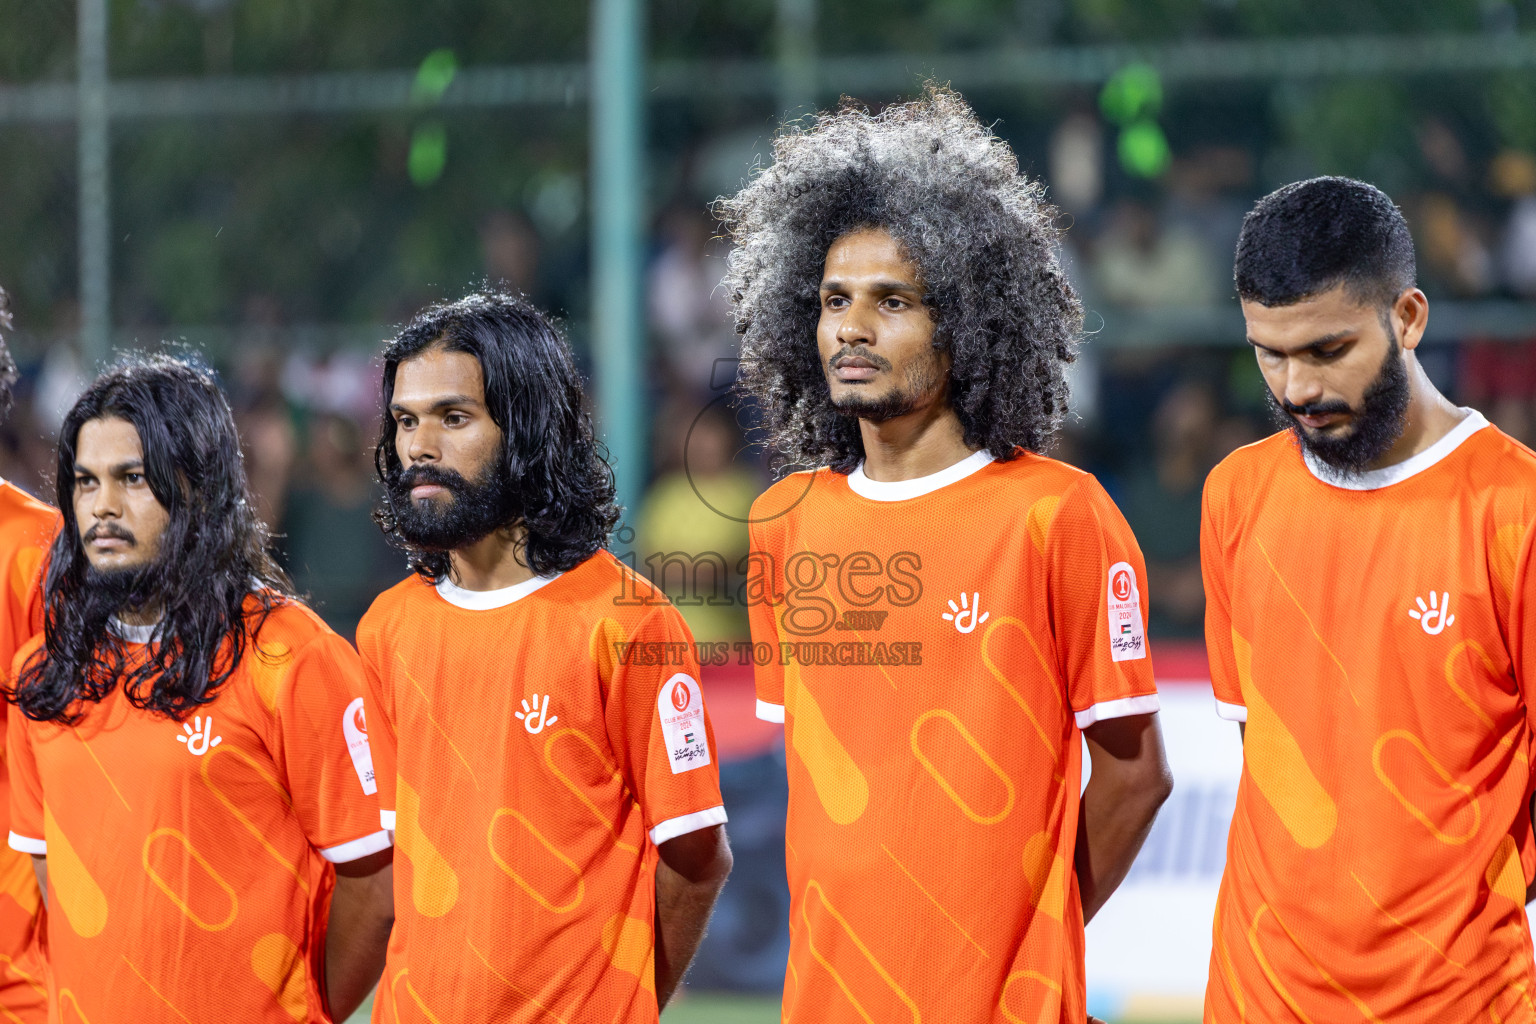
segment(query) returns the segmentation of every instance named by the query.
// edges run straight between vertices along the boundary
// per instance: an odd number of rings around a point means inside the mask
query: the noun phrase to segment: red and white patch
[[[371,796],[377,792],[375,774],[367,732],[363,697],[353,699],[344,712],[342,726],[345,741],[364,793]]]
[[[1108,574],[1107,603],[1110,653],[1114,662],[1146,658],[1147,646],[1138,584],[1134,568],[1128,562],[1118,562],[1111,567]]]
[[[686,673],[676,673],[664,684],[658,696],[658,711],[669,762],[674,774],[705,766],[711,763],[710,753],[706,737],[703,698],[698,681]]]

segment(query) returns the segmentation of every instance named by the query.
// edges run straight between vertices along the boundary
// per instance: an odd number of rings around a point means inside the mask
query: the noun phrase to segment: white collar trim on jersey
[[[848,486],[860,496],[876,501],[900,501],[928,494],[968,477],[994,461],[992,455],[983,449],[941,471],[918,478],[896,481],[875,481],[865,475],[862,461],[847,478]]]
[[[1421,473],[1444,459],[1475,433],[1489,425],[1489,421],[1479,411],[1462,407],[1466,415],[1454,428],[1428,448],[1396,464],[1354,474],[1343,474],[1317,459],[1303,448],[1303,458],[1307,467],[1315,477],[1327,484],[1344,489],[1360,491],[1374,490],[1395,484]]]
[[[142,625],[137,625],[125,623],[116,616],[111,616],[108,622],[108,630],[126,642],[136,644],[147,644],[152,641],[160,626],[159,622]]]
[[[562,573],[556,573],[549,576],[538,576],[505,588],[485,591],[467,590],[453,583],[446,577],[436,585],[436,591],[444,600],[459,608],[476,611],[498,609],[509,605],[531,594],[557,579]]]

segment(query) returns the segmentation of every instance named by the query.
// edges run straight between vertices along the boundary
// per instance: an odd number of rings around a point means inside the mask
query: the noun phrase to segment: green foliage
[[[451,48],[439,48],[429,53],[420,64],[411,92],[411,102],[419,104],[431,104],[439,101],[454,79],[458,70],[458,61]]]
[[[1137,177],[1152,179],[1161,176],[1169,167],[1172,157],[1168,142],[1162,130],[1154,120],[1146,119],[1133,124],[1121,130],[1117,144],[1117,152],[1121,165],[1128,173]]]
[[[413,133],[407,159],[408,172],[412,181],[420,188],[425,188],[433,184],[441,177],[447,161],[447,130],[441,122],[431,121],[419,125]]]
[[[1143,119],[1155,118],[1161,110],[1163,103],[1163,87],[1156,68],[1144,63],[1133,63],[1117,71],[1105,84],[1100,94],[1099,103],[1101,111],[1108,120],[1116,124],[1128,125]]]

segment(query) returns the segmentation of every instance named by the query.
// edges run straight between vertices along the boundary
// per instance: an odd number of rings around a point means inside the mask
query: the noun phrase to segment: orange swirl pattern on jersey
[[[1134,575],[1144,595],[1145,568],[1130,530],[1096,480],[1061,463],[1024,453],[1005,463],[972,458],[973,473],[925,493],[909,480],[886,498],[858,492],[846,476],[825,469],[788,477],[762,497],[762,508],[781,506],[784,493],[805,494],[788,514],[752,523],[753,565],[777,575],[747,585],[775,599],[749,609],[756,648],[783,655],[757,664],[756,687],[764,718],[783,717],[790,798],[785,844],[791,903],[791,945],[781,1011],[786,1024],[857,1024],[914,1021],[1080,1023],[1085,1013],[1082,918],[1073,864],[1083,744],[1077,720],[1147,712],[1157,701],[1141,623],[1110,612],[1114,574]],[[865,628],[869,664],[842,655],[853,622]],[[819,608],[832,623],[825,634],[806,636]],[[845,566],[859,574],[851,592]],[[854,602],[858,618],[839,617]],[[817,657],[818,643],[838,657]]]
[[[1526,997],[1536,983],[1525,897],[1536,855],[1529,805],[1536,644],[1527,641],[1536,610],[1536,456],[1470,413],[1445,441],[1422,454],[1415,473],[1366,474],[1346,487],[1314,476],[1285,433],[1237,451],[1211,473],[1204,495],[1201,548],[1207,603],[1207,643],[1216,698],[1229,718],[1246,714],[1243,771],[1217,908],[1204,1020],[1420,1023],[1480,1019],[1536,1024]]]

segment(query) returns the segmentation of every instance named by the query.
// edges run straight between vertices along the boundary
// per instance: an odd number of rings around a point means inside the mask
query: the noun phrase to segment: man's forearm
[[[656,874],[655,977],[658,1006],[665,1007],[679,985],[697,950],[716,901],[732,866],[732,859],[722,825],[671,840],[663,846]]]
[[[387,862],[388,850],[374,858],[386,858],[383,867],[366,874],[349,877],[339,872],[328,924],[326,947],[325,980],[327,1003],[333,1019],[339,1022],[348,1018],[365,999],[381,976],[393,921],[392,866]]]
[[[1145,781],[1117,778],[1110,772],[1095,771],[1081,799],[1075,863],[1085,923],[1094,916],[1124,879],[1149,833],[1157,811],[1171,789],[1171,780],[1161,779],[1151,785]]]

